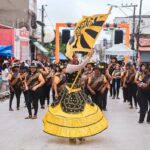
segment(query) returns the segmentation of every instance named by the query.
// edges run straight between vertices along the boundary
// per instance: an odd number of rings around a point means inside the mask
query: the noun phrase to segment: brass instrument
[[[28,74],[24,73],[20,75],[21,87],[21,88],[23,91],[27,90],[27,86],[26,79],[27,75]]]
[[[129,78],[128,83],[132,83],[134,81],[135,75],[135,71],[134,73],[131,73],[129,74]]]
[[[12,86],[16,85],[17,81],[18,82],[20,74],[18,72],[17,76],[11,83]]]
[[[98,77],[98,78],[91,86],[92,89],[96,89],[99,83],[99,87],[101,82],[102,84],[103,78],[102,77]]]
[[[28,88],[32,90],[32,88],[39,84],[39,81],[37,81],[32,84],[31,84],[34,79],[38,78],[39,74],[40,73],[36,73],[36,74],[28,79],[27,84],[28,87],[30,87]]]
[[[34,89],[32,88],[39,84],[39,81],[35,81],[37,82],[33,82],[35,83],[31,85],[29,87],[30,90]]]
[[[97,92],[98,90],[101,94],[105,94],[104,93],[106,90],[107,89],[111,88],[110,87],[109,83],[108,82],[104,82],[104,79],[101,85],[98,89]]]
[[[121,72],[119,71],[115,73],[114,76],[116,77],[121,76]]]
[[[123,83],[122,83],[124,88],[128,87],[127,86],[127,80],[129,75],[129,71],[127,71],[123,79]]]

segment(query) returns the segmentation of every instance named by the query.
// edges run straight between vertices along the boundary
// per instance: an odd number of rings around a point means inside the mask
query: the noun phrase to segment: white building
[[[149,64],[150,60],[150,43],[149,45],[150,37],[150,15],[142,15],[141,18],[140,35],[139,48],[139,52],[138,54],[141,61],[142,62],[148,62]],[[117,17],[114,19],[114,23],[118,23],[116,24],[123,23],[128,23],[130,26],[130,34],[132,34],[133,26],[133,16],[128,16],[130,17]],[[139,16],[135,16],[135,36],[137,32],[138,21],[139,19]]]
[[[141,18],[141,27],[140,28],[141,34],[150,34],[150,15],[142,15]],[[130,34],[132,34],[133,24],[133,16],[128,16],[130,17],[117,17],[114,19],[114,23],[118,23],[116,24],[122,23],[126,23],[130,25]],[[137,28],[139,17],[140,16],[135,16],[135,34],[137,32]]]

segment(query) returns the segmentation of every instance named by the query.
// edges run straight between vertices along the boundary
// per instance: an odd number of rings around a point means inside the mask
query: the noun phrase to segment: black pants
[[[110,94],[111,98],[113,94],[113,87],[111,82],[110,84]]]
[[[137,107],[137,97],[136,96],[137,92],[137,88],[136,84],[130,84],[127,86],[128,90],[128,99],[130,103],[131,107],[133,107],[133,98],[134,100],[135,107]]]
[[[113,97],[117,97],[115,96],[119,97],[120,84],[121,80],[122,79],[113,79],[112,84]]]
[[[44,102],[45,102],[46,99],[47,101],[47,105],[49,105],[50,101],[50,92],[51,86],[49,85],[45,85],[44,88],[44,100],[45,98]],[[45,104],[46,103],[44,103],[44,104]]]
[[[150,122],[150,96],[147,95],[149,94],[147,94],[141,90],[140,92],[138,91],[139,92],[138,95],[138,100],[140,108],[140,116],[139,121],[142,122],[143,122],[145,117],[146,113],[148,113],[147,116],[147,122]]]
[[[20,106],[20,99],[21,93],[21,89],[17,88],[16,89],[15,87],[13,92],[10,88],[10,95],[9,108],[12,108],[12,102],[15,94],[16,97],[17,103],[17,108],[21,107]]]
[[[101,110],[103,110],[103,105],[104,97],[101,93],[97,92],[95,95],[91,95],[92,101],[97,105],[98,105]]]
[[[123,87],[123,96],[124,102],[129,101],[128,98],[128,88],[127,87]]]
[[[106,93],[103,94],[103,100],[102,98],[103,102],[103,109],[106,109],[107,105],[107,100],[108,90],[104,92]]]
[[[24,99],[26,103],[27,100],[27,91],[23,91]]]
[[[44,85],[38,89],[39,96],[41,107],[44,106],[45,102],[45,85]]]
[[[27,95],[26,100],[26,104],[28,111],[29,115],[32,115],[32,103],[33,105],[34,110],[34,114],[36,117],[38,110],[38,105],[39,93],[39,89],[35,90],[37,91],[28,90],[26,93],[26,97]]]

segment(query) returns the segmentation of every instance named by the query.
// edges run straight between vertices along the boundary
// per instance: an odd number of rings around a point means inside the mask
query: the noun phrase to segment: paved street
[[[108,119],[109,123],[109,129],[98,135],[93,137],[87,138],[85,143],[78,143],[75,145],[68,144],[68,140],[61,138],[55,137],[45,134],[42,130],[43,126],[42,122],[42,118],[46,111],[47,110],[39,110],[38,120],[26,120],[23,118],[27,115],[27,111],[24,107],[24,103],[22,98],[21,111],[8,112],[8,100],[0,104],[0,150],[58,150],[92,150],[149,150],[150,144],[150,125],[145,122],[144,124],[139,124],[137,123],[139,115],[135,109],[131,110],[129,109],[129,105],[122,102],[122,99],[118,100],[113,100],[109,97],[108,104],[108,111],[105,113]],[[14,99],[14,108],[15,108],[16,101]]]

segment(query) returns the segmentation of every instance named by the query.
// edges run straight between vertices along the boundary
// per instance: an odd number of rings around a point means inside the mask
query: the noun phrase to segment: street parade
[[[44,3],[53,4],[47,1],[32,0],[28,2],[32,6],[27,13],[31,14],[31,28],[24,23],[17,21],[16,27],[7,24],[9,19],[6,22],[6,26],[1,17],[3,13],[0,5],[0,68],[1,72],[0,91],[0,111],[1,115],[0,140],[0,150],[18,150],[81,149],[124,150],[148,150],[150,145],[149,139],[150,137],[150,57],[149,32],[141,22],[150,20],[150,15],[142,15],[142,0],[137,1],[138,6],[133,4],[129,5],[117,4],[125,1],[118,0],[118,3],[110,0],[113,4],[103,4],[104,9],[100,9],[99,13],[92,11],[86,15],[81,14],[77,20],[74,20],[75,23],[61,23],[61,19],[56,23],[48,38],[46,25],[52,14],[49,14],[48,6]],[[120,16],[114,13],[117,8],[125,15],[124,9],[128,11],[127,7],[139,8],[139,14],[134,12],[134,16],[123,17],[122,22]],[[35,17],[33,9],[43,6],[39,11],[42,18]],[[2,6],[9,9],[10,2],[1,0]],[[116,18],[115,23],[108,23],[113,13]],[[85,4],[97,3],[97,0],[92,1],[88,0]],[[12,2],[13,5],[17,8],[17,4]],[[21,0],[21,7],[25,3]],[[72,3],[68,0],[64,0],[64,2]],[[143,1],[145,8],[147,4]],[[105,37],[110,37],[110,41]],[[40,29],[40,35],[37,34]],[[93,6],[89,7],[94,10]],[[127,19],[131,20],[130,24]],[[73,0],[73,4],[77,3]],[[101,4],[97,8],[101,8]],[[105,3],[101,0],[100,3]]]

